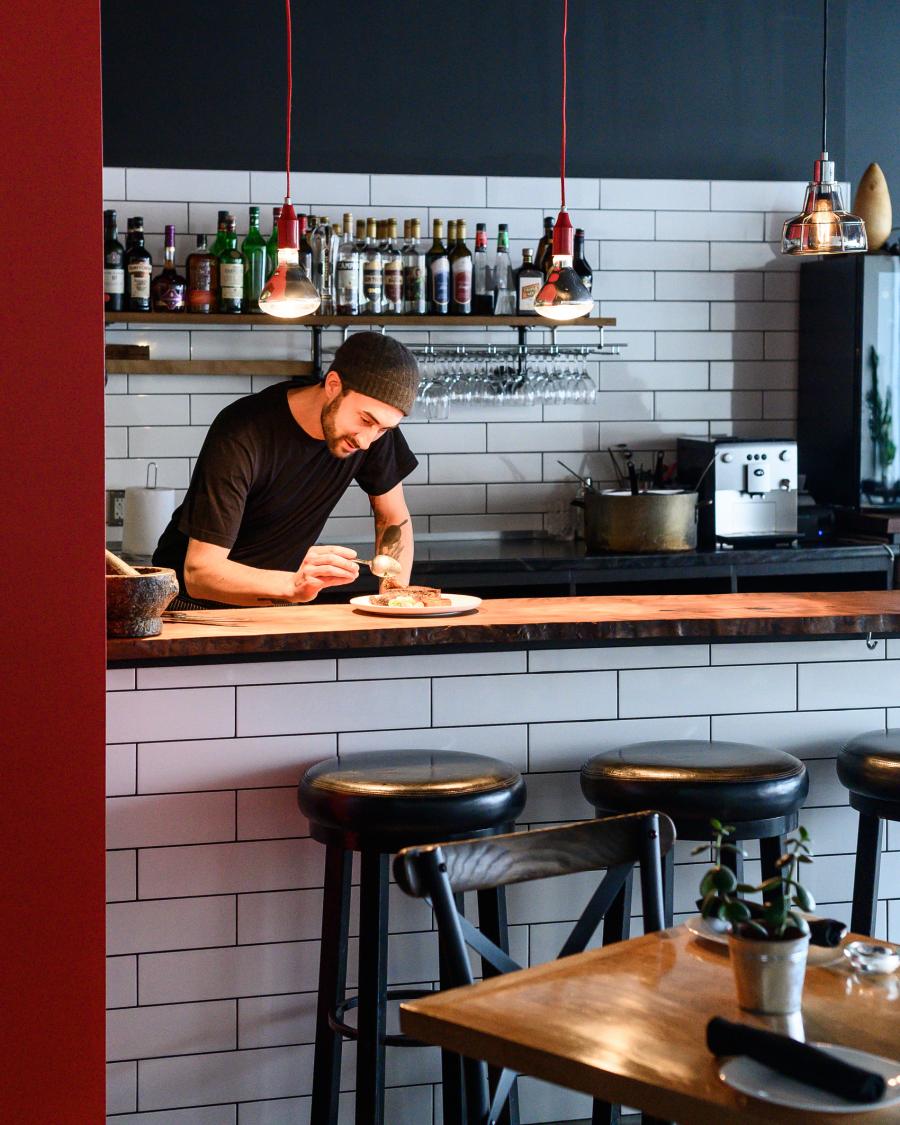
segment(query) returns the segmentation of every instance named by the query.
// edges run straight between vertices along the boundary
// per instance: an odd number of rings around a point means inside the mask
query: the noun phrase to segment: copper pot
[[[585,491],[583,499],[574,502],[584,507],[586,544],[588,553],[616,552],[630,553],[682,552],[696,550],[698,495],[695,491],[665,490],[650,490],[636,494],[621,490],[607,490],[601,492]]]

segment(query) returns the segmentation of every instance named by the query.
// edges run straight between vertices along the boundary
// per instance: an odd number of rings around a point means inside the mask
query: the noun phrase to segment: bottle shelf
[[[106,374],[205,375],[275,376],[286,378],[312,375],[315,369],[311,361],[239,359],[241,360],[187,359],[178,360],[124,359],[107,358],[106,363]]]
[[[598,317],[586,317],[564,322],[556,322],[537,316],[484,316],[472,315],[458,316],[406,315],[310,316],[293,319],[278,319],[265,314],[215,314],[110,312],[105,314],[106,324],[120,323],[181,325],[201,327],[205,325],[260,326],[275,328],[284,325],[317,328],[345,328],[357,326],[441,328],[453,327],[484,328],[532,328],[546,331],[562,328],[595,328],[616,327],[616,318]]]

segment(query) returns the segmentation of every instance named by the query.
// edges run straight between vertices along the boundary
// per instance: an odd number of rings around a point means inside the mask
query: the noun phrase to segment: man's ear
[[[339,374],[335,369],[330,369],[326,376],[323,385],[329,401],[333,400],[341,394],[343,390],[343,386],[341,378]]]

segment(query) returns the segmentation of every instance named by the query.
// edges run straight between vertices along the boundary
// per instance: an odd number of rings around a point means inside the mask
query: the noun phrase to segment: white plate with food
[[[854,1113],[886,1108],[900,1103],[900,1065],[897,1061],[856,1049],[831,1044],[815,1043],[814,1045],[847,1063],[881,1074],[888,1084],[887,1092],[879,1101],[864,1103],[854,1102],[780,1074],[768,1067],[746,1056],[732,1057],[720,1067],[719,1076],[723,1082],[742,1093],[773,1104],[817,1113]]]
[[[688,932],[702,940],[727,946],[731,925],[726,922],[709,920],[698,914],[687,919],[684,924]],[[809,945],[808,964],[820,967],[842,961],[842,943],[836,946]],[[812,914],[803,914],[810,922],[819,916]]]
[[[406,587],[384,592],[378,595],[362,595],[351,598],[350,603],[356,610],[377,615],[407,617],[451,616],[472,613],[481,605],[482,599],[475,596],[456,594],[445,594],[440,591],[422,587]]]

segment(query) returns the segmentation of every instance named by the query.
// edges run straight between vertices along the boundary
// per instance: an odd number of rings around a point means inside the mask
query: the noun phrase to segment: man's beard
[[[320,418],[324,436],[329,452],[336,458],[345,458],[356,452],[358,448],[347,449],[345,442],[355,447],[356,443],[350,434],[340,434],[337,429],[335,418],[341,402],[341,396],[338,396],[323,407]]]

